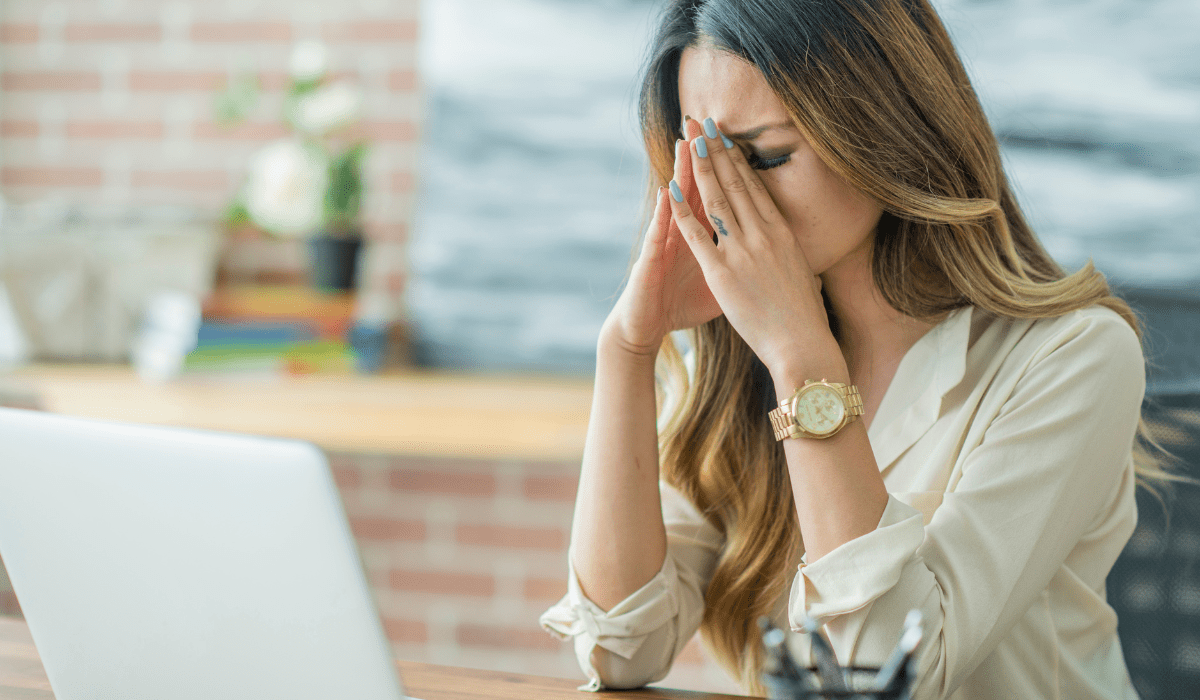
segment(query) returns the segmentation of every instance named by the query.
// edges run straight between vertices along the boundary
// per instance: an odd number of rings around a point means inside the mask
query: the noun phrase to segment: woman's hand
[[[641,251],[633,267],[627,284],[604,325],[601,337],[619,345],[622,349],[653,358],[668,332],[700,325],[720,315],[721,309],[709,288],[701,268],[673,219],[666,188],[659,188],[653,220],[644,238]],[[687,199],[702,208],[699,196],[695,191],[690,154],[686,141],[678,141],[674,180],[682,185],[681,192],[691,194]],[[697,122],[688,120],[688,135],[693,138],[701,133]]]
[[[751,168],[740,148],[728,147],[712,120],[705,120],[705,134],[688,141],[692,169],[705,211],[695,212],[674,186],[670,203],[674,219],[701,270],[710,291],[725,316],[778,381],[790,374],[806,375],[810,370],[819,376],[791,376],[792,380],[814,379],[844,362],[831,333],[820,291],[821,281],[813,272],[800,245],[757,173]],[[705,215],[717,232],[716,241],[700,217]]]

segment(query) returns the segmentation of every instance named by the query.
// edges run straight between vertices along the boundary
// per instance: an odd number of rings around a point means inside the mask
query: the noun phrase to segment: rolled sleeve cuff
[[[799,631],[806,617],[822,620],[856,611],[865,607],[899,583],[904,565],[914,556],[924,539],[924,523],[922,514],[914,508],[889,495],[888,503],[876,529],[836,548],[812,564],[807,564],[803,559],[792,585],[789,601],[789,617],[793,629]]]
[[[646,584],[606,612],[600,608],[583,594],[573,567],[569,565],[568,594],[544,613],[539,620],[542,627],[551,634],[563,640],[586,635],[592,643],[626,659],[632,658],[650,633],[660,628],[679,613],[679,604],[676,589],[677,574],[674,560],[668,555],[658,573]]]

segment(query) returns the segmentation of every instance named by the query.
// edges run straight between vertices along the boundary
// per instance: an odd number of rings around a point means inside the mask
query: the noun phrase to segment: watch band
[[[811,438],[830,437],[865,413],[859,389],[855,386],[832,382],[815,382],[807,381],[804,386],[816,383],[824,384],[836,390],[841,394],[846,407],[846,416],[841,426],[831,434],[821,436],[815,435],[803,430],[796,424],[790,411],[792,397],[781,401],[779,407],[769,412],[768,416],[777,442],[787,438],[807,437]]]

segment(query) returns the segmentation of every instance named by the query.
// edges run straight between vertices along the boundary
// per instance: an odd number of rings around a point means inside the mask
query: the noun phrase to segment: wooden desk
[[[142,383],[129,367],[97,365],[33,365],[0,377],[0,388],[26,396],[46,411],[79,417],[239,432],[311,441],[325,449],[338,452],[445,457],[553,460],[577,460],[582,453],[592,393],[591,380],[581,378],[456,374],[418,371],[380,376],[322,375],[288,378],[188,375],[162,385]]]
[[[408,695],[423,700],[548,700],[563,698],[586,700],[603,698],[673,700],[745,700],[744,697],[674,690],[650,689],[593,694],[576,691],[579,681],[500,672],[448,667],[414,662],[396,661]],[[0,700],[53,700],[54,696],[25,622],[12,618],[0,618]]]

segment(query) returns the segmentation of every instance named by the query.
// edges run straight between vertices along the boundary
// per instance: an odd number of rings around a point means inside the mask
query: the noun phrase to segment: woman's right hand
[[[628,282],[603,327],[600,340],[610,342],[623,350],[652,358],[656,356],[663,339],[671,331],[694,327],[717,317],[722,313],[705,280],[699,264],[673,221],[666,188],[659,187],[653,220],[644,238],[641,251],[632,268]],[[675,178],[687,200],[700,202],[692,174],[689,149],[683,140],[683,148],[676,148]],[[687,129],[699,131],[699,124],[689,119]],[[700,208],[697,219],[707,222]]]

